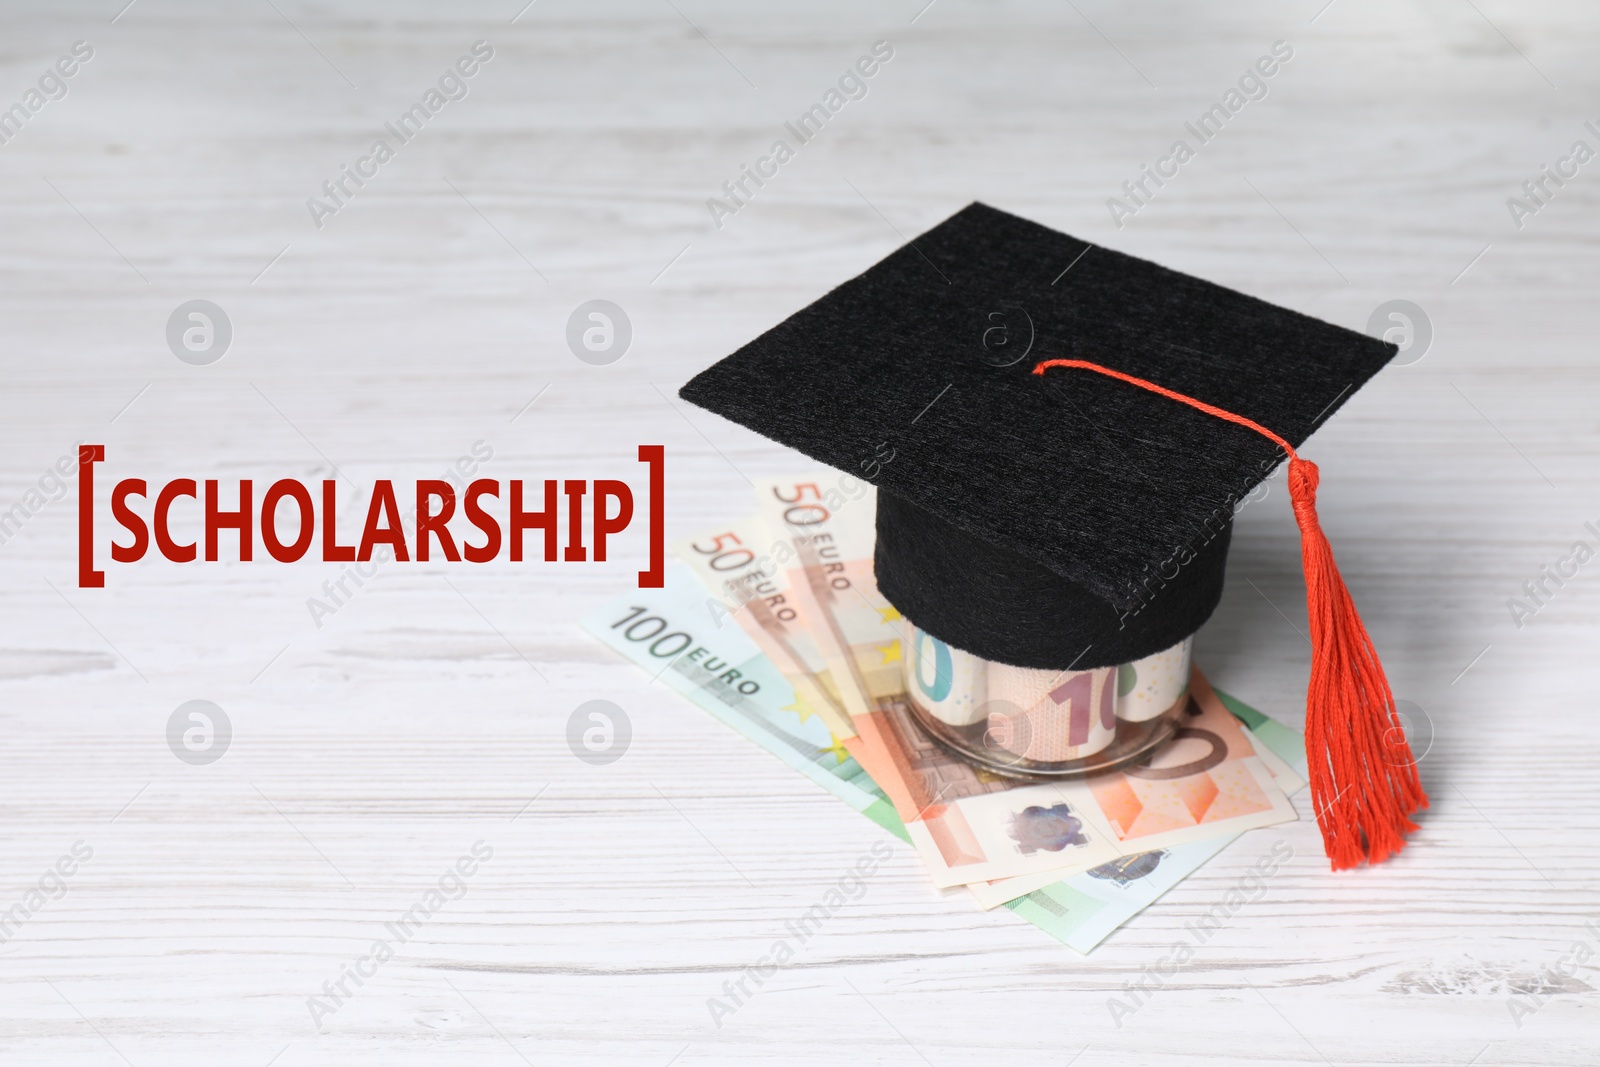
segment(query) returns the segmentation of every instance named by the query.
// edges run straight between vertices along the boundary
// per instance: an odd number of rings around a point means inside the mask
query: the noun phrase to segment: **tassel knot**
[[[1320,472],[1315,463],[1295,456],[1290,462],[1287,477],[1292,507],[1298,526],[1303,531],[1310,525],[1317,525],[1315,506],[1315,495],[1320,482]]]

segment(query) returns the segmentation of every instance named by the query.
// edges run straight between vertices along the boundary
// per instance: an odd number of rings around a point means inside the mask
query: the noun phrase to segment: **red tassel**
[[[1082,368],[1115,378],[1257,432],[1273,441],[1289,456],[1288,481],[1294,514],[1300,529],[1313,660],[1307,690],[1305,734],[1312,798],[1327,854],[1336,870],[1382,861],[1405,846],[1405,835],[1417,828],[1410,814],[1428,806],[1382,665],[1341,576],[1316,514],[1315,495],[1320,476],[1315,463],[1301,459],[1289,442],[1254,421],[1139,378],[1083,360],[1047,360],[1036,365],[1032,373],[1039,376],[1052,367]]]
[[[1404,847],[1404,835],[1417,828],[1409,816],[1427,804],[1382,665],[1340,573],[1316,514],[1315,495],[1320,479],[1317,466],[1292,451],[1287,477],[1294,515],[1301,531],[1303,565],[1313,658],[1308,686],[1305,730],[1312,797],[1327,854],[1335,870],[1381,861]]]

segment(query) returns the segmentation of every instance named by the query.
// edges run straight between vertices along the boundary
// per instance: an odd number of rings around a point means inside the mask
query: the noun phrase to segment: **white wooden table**
[[[116,570],[104,591],[75,587],[76,498],[45,501],[0,548],[0,909],[14,906],[77,841],[93,855],[0,946],[0,1061],[21,1064],[355,1064],[589,1062],[1592,1064],[1600,1060],[1596,960],[1559,970],[1579,942],[1600,953],[1596,775],[1600,562],[1584,568],[1518,629],[1506,603],[1600,519],[1596,280],[1600,161],[1585,167],[1517,230],[1505,203],[1600,118],[1592,6],[1503,0],[1197,5],[893,3],[776,8],[682,0],[594,9],[564,0],[399,4],[6,3],[0,105],[10,106],[80,39],[94,54],[0,151],[0,511],[83,439],[148,477],[433,478],[482,440],[495,477],[635,477],[637,443],[667,445],[669,537],[740,512],[749,476],[797,468],[796,456],[667,398],[692,373],[975,198],[1358,329],[1392,298],[1425,308],[1435,339],[1421,362],[1387,370],[1314,439],[1326,525],[1400,696],[1423,708],[1433,737],[1421,771],[1435,803],[1405,854],[1377,870],[1330,876],[1310,821],[1249,835],[1085,959],[1014,918],[934,894],[907,848],[735,1016],[715,1026],[705,1006],[882,833],[584,636],[575,620],[632,584],[639,551],[596,565],[396,566],[317,627],[305,607],[338,565],[141,564]],[[1297,724],[1308,650],[1288,620],[1304,617],[1297,544],[1281,488],[1240,515],[1226,599],[1198,645],[1215,682]],[[719,230],[705,204],[880,38],[896,51],[855,100]],[[480,38],[495,54],[450,104],[319,229],[305,204]],[[1280,39],[1295,56],[1120,230],[1105,205]],[[1280,840],[1295,856],[1141,1011],[1115,1025],[1107,1006]],[[480,840],[494,856],[319,1028],[306,1006]],[[602,768],[577,761],[563,739],[569,713],[594,697],[623,705],[636,732],[625,758]],[[620,363],[588,367],[566,349],[567,315],[593,297],[625,307],[635,339]],[[190,367],[167,350],[166,318],[191,298],[223,306],[235,335],[220,363]],[[167,718],[191,698],[224,707],[234,732],[224,759],[191,767],[167,748]]]

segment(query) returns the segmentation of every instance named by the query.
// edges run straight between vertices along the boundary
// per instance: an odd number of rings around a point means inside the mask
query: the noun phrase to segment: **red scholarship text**
[[[268,557],[288,564],[308,557],[326,562],[367,561],[378,551],[398,561],[486,563],[502,557],[521,563],[530,532],[541,533],[541,559],[550,562],[606,561],[608,539],[628,529],[635,516],[635,492],[627,482],[613,479],[473,480],[459,497],[450,481],[423,479],[400,491],[391,479],[376,480],[359,539],[341,545],[336,528],[336,481],[326,479],[314,487],[291,477],[270,482],[259,494],[252,479],[238,479],[224,491],[217,480],[174,479],[156,488],[141,478],[124,478],[113,485],[109,502],[117,526],[108,543],[112,563],[136,563],[152,550],[172,562],[217,561],[227,548],[238,561],[253,561],[257,534]],[[661,588],[664,582],[664,445],[639,445],[638,460],[645,465],[644,492],[649,541],[649,569],[638,572],[638,588]],[[79,587],[104,588],[105,571],[96,567],[94,465],[106,459],[105,445],[80,445]],[[169,519],[174,503],[185,498],[201,504],[204,536],[184,544],[175,539]],[[459,505],[472,532],[458,540],[447,526]],[[507,500],[504,524],[486,507],[485,500]],[[401,519],[402,502],[415,507],[410,525]],[[150,513],[149,522],[133,507],[135,499]]]

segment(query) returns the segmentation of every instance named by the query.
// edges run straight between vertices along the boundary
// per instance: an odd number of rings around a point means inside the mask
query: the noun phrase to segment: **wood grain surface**
[[[555,0],[430,4],[34,2],[0,7],[0,107],[10,107],[80,40],[94,53],[0,150],[0,507],[28,513],[0,549],[0,912],[21,902],[75,842],[93,854],[0,944],[0,1062],[20,1064],[871,1063],[898,1064],[1593,1064],[1600,1061],[1599,561],[1587,564],[1519,627],[1506,603],[1600,524],[1599,161],[1583,166],[1518,226],[1506,203],[1600,124],[1592,5],[1475,0],[1009,4],[956,0],[770,5],[683,0],[597,5]],[[76,495],[27,503],[49,466],[90,440],[145,477],[408,479],[435,476],[483,441],[491,477],[635,477],[637,443],[667,445],[669,538],[745,511],[750,477],[800,468],[798,457],[672,398],[689,375],[974,199],[1357,329],[1387,300],[1414,301],[1432,326],[1424,358],[1382,373],[1305,449],[1323,468],[1322,518],[1400,697],[1415,704],[1432,807],[1405,854],[1376,870],[1330,875],[1311,821],[1251,833],[1084,959],[1011,916],[937,894],[906,847],[734,1016],[715,1022],[706,1006],[883,833],[579,632],[579,617],[632,585],[638,546],[604,564],[394,565],[317,626],[306,607],[338,564],[131,564],[99,591],[75,587]],[[1280,481],[1239,516],[1227,594],[1197,653],[1215,683],[1296,725],[1308,666],[1297,541]],[[305,204],[480,39],[494,50],[468,87],[319,228]],[[706,204],[881,39],[895,54],[813,140],[718,228]],[[1120,228],[1106,206],[1280,40],[1294,56]],[[315,1021],[308,1005],[479,841],[493,856],[331,1016]],[[1187,928],[1281,840],[1294,857],[1181,968],[1162,968]],[[623,706],[635,734],[624,758],[600,768],[575,760],[564,738],[573,708],[598,697]],[[622,361],[589,367],[567,349],[567,316],[595,297],[624,307],[635,337]],[[225,359],[191,367],[167,349],[167,317],[187,299],[214,300],[234,326]],[[225,708],[234,734],[223,759],[191,767],[168,750],[168,717],[192,698]],[[1160,985],[1131,1016],[1107,1004],[1152,971]]]

